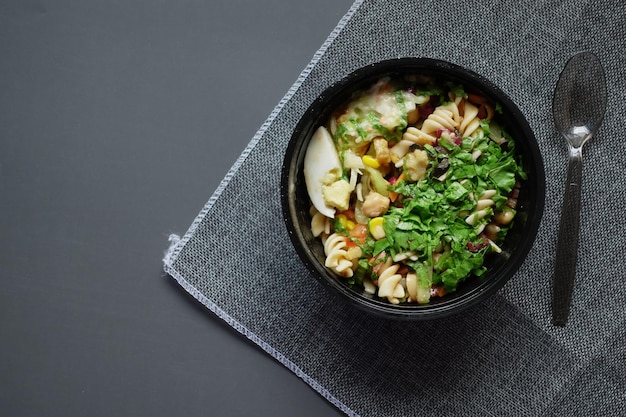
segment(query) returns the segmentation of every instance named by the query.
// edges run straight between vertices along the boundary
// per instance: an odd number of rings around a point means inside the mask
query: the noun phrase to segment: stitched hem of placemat
[[[194,220],[182,239],[177,239],[174,243],[170,238],[170,245],[163,260],[165,264],[172,265],[187,242],[193,235],[199,224],[220,196],[226,187],[257,144],[265,132],[276,118],[284,106],[294,95],[309,75],[314,67],[318,62],[363,2],[365,0],[356,0],[314,55],[312,59],[299,76],[295,82],[273,110],[228,172],[222,180],[213,194],[198,215]]]
[[[165,271],[173,277],[184,289],[221,319],[243,335],[245,336],[286,367],[310,386],[332,404],[349,416],[354,417],[360,416],[334,396],[314,379],[307,374],[298,366],[255,334],[244,325],[239,322],[229,315],[201,293],[194,286],[188,282],[170,265],[165,265]]]

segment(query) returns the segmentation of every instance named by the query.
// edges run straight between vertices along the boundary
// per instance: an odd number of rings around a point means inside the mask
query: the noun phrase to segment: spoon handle
[[[579,235],[580,209],[582,174],[582,148],[569,147],[569,156],[566,187],[561,212],[557,245],[553,283],[552,305],[553,311],[553,324],[559,326],[565,326],[569,313],[576,270],[576,265]]]

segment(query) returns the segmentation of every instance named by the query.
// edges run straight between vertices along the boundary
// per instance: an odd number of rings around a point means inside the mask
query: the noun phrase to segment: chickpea
[[[389,207],[390,203],[390,199],[376,192],[372,191],[366,197],[363,203],[362,207],[362,211],[365,216],[372,218],[379,216],[385,213]]]
[[[515,211],[510,208],[506,206],[505,206],[503,210],[501,212],[497,213],[493,217],[497,224],[503,226],[508,225],[513,219],[515,215]]]

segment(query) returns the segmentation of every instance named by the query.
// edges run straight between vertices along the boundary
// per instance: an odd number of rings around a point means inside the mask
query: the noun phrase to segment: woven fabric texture
[[[355,3],[254,138],[184,236],[172,244],[164,260],[165,271],[208,308],[285,365],[346,414],[355,416],[598,415],[626,415],[626,280],[622,258],[626,232],[624,202],[626,198],[626,142],[621,135],[625,101],[626,69],[626,7],[621,0],[599,2],[588,0],[504,0],[452,2],[444,1],[360,0]],[[443,59],[478,72],[502,88],[527,116],[544,157],[547,185],[545,212],[535,245],[519,271],[505,287],[487,301],[464,314],[429,322],[401,322],[372,317],[336,302],[303,266],[291,245],[282,218],[279,191],[281,161],[292,131],[307,107],[325,87],[355,69],[375,61],[401,56],[421,56]],[[551,111],[552,95],[560,72],[570,56],[585,49],[598,55],[606,70],[609,98],[603,126],[584,150],[580,244],[572,310],[566,328],[551,325],[550,285],[567,162],[567,145],[554,128]]]

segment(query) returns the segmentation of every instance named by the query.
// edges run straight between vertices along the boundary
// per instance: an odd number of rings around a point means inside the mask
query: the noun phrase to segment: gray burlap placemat
[[[182,239],[175,239],[164,260],[166,271],[209,309],[272,355],[348,415],[374,416],[579,415],[626,415],[625,280],[622,257],[625,240],[626,141],[623,133],[626,62],[626,7],[622,1],[525,1],[507,0],[451,2],[446,1],[366,0],[355,3],[254,138]],[[280,169],[287,142],[300,116],[325,86],[367,63],[397,56],[421,56],[439,58],[468,67],[499,85],[521,107],[538,139],[546,167],[547,193],[545,212],[536,243],[519,272],[497,295],[467,313],[431,322],[400,322],[371,317],[337,302],[303,267],[290,242],[282,220],[279,196]],[[565,183],[566,145],[553,126],[551,111],[552,92],[566,60],[580,49],[596,52],[606,68],[609,96],[606,118],[596,137],[585,148],[579,258],[572,313],[565,329],[551,326],[550,285],[561,201]]]

